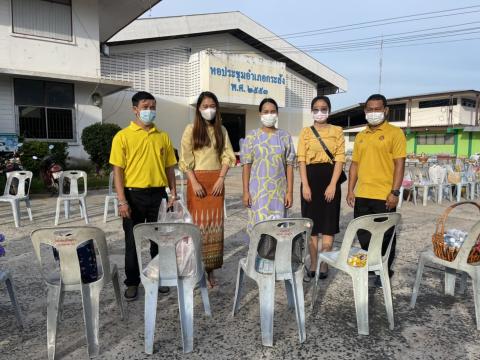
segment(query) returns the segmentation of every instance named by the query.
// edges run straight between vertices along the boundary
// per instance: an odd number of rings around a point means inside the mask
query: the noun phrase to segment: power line
[[[409,44],[390,46],[384,46],[383,49],[390,48],[396,48],[413,47],[418,46],[438,44],[451,43],[459,42],[476,40],[480,40],[480,37],[475,37],[473,38],[469,38],[449,40],[445,40],[432,42]],[[378,46],[373,46],[375,47],[369,47],[354,49],[332,50],[328,51],[328,53],[336,53],[349,52],[368,51],[373,50],[378,51]]]
[[[303,50],[312,47],[316,46],[329,45],[331,44],[336,45],[346,43],[351,43],[362,40],[378,39],[383,37],[384,38],[401,35],[416,33],[433,30],[438,30],[468,25],[476,24],[480,23],[480,21],[473,21],[475,22],[470,22],[452,25],[428,28],[403,32],[375,36],[369,37],[359,38],[347,40],[331,42],[327,42],[314,44],[309,44],[297,46],[296,47]],[[291,49],[290,48],[283,47],[285,48],[275,48],[278,49]]]
[[[389,41],[385,40],[383,44],[390,44],[407,43],[413,44],[419,41],[429,40],[441,38],[451,37],[463,35],[467,35],[480,33],[480,28],[477,28],[477,31],[464,32],[460,34],[451,34],[432,36],[427,36],[415,39],[397,39]],[[380,42],[371,42],[373,43],[359,44],[348,46],[344,46],[325,48],[309,49],[308,52],[318,52],[334,50],[349,49],[361,48],[363,47],[374,46],[378,49]]]
[[[293,52],[297,52],[297,49],[303,50],[306,52],[310,52],[312,48],[316,49],[325,45],[331,44],[336,46],[337,45],[344,44],[353,43],[357,41],[364,40],[377,39],[382,36],[374,36],[372,37],[367,37],[341,41],[335,42],[328,42],[313,44],[309,44],[297,46],[291,45],[291,47],[283,47],[275,48],[275,51],[271,51],[270,53],[281,52],[292,52],[291,48],[297,48]],[[384,35],[385,38],[401,35],[411,34],[433,30],[437,30],[451,28],[468,25],[476,24],[480,23],[479,21],[472,21],[458,24],[427,28],[423,29],[409,31],[389,34]],[[245,53],[245,49],[216,49],[229,53]],[[206,43],[199,43],[195,44],[195,48],[200,48],[204,45],[207,46],[211,44],[211,43],[204,42]],[[257,40],[257,45],[264,44]],[[263,52],[268,54],[268,52]],[[377,43],[379,44],[379,40]]]
[[[257,39],[260,40],[275,39],[279,38],[284,39],[301,37],[336,32],[348,31],[377,26],[381,26],[398,23],[416,21],[451,16],[470,14],[480,12],[480,10],[470,11],[461,11],[462,10],[480,8],[480,4],[472,6],[436,11],[421,13],[389,18],[375,20],[364,22],[350,24],[305,31],[265,37]],[[460,11],[455,13],[451,14],[444,14],[448,12],[454,12],[456,11]],[[435,14],[443,14],[441,15],[430,16],[426,17],[425,15],[432,15]],[[408,19],[413,17],[417,18],[419,19]],[[405,19],[402,21],[395,21],[395,20]]]
[[[333,42],[318,44],[307,45],[297,48],[293,47],[289,48],[276,48],[270,51],[263,51],[266,55],[281,52],[285,54],[288,53],[324,51],[362,47],[375,45],[379,46],[381,41],[380,42],[378,35],[373,37],[365,38],[363,39],[376,39],[378,40],[366,41],[356,41],[362,39],[355,39],[337,43]],[[395,35],[412,33],[429,30],[427,29],[391,34],[384,36],[384,43],[388,44],[404,42],[415,42],[430,39],[466,35],[474,33],[477,33],[480,28],[479,26],[460,29],[433,32],[404,36],[400,36],[392,37]],[[232,54],[236,53],[241,54],[246,52],[242,49],[216,49],[214,50]],[[445,27],[439,27],[435,29],[449,28],[453,26],[447,26]],[[385,37],[389,37],[386,40]]]
[[[323,34],[328,34],[347,31],[379,26],[408,22],[426,20],[434,18],[446,17],[469,14],[480,13],[480,5],[456,8],[445,10],[427,12],[390,18],[369,21],[365,22],[343,25],[312,30],[281,35],[276,35],[256,38],[255,46],[265,44],[260,40],[279,40],[286,41],[287,38],[297,38]],[[430,14],[443,14],[434,16],[417,18],[415,19],[409,19],[402,21],[397,21],[385,22],[391,20],[396,20],[427,15]],[[197,43],[196,47],[208,46],[212,43],[207,41]],[[479,8],[478,10],[471,11],[457,12],[460,10],[475,9]],[[364,26],[358,27],[358,25],[368,25],[373,24],[372,26]],[[447,12],[456,12],[452,14],[445,14]],[[315,33],[312,35],[305,35],[308,33]],[[374,23],[383,22],[380,24],[374,24]],[[459,25],[451,25],[454,26],[461,26]],[[475,23],[477,22],[470,22]]]

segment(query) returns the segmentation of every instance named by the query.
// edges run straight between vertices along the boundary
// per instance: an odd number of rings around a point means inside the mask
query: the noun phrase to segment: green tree
[[[83,129],[81,138],[84,149],[90,156],[91,161],[95,164],[97,173],[107,169],[109,165],[109,159],[112,141],[116,133],[121,129],[118,125],[106,123],[107,124],[95,123]]]

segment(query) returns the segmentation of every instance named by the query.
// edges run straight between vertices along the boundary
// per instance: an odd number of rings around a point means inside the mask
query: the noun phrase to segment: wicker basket
[[[463,201],[449,206],[439,218],[437,222],[436,230],[432,237],[433,249],[435,255],[443,260],[452,261],[455,259],[459,251],[459,248],[449,246],[445,244],[444,239],[445,227],[445,223],[450,212],[455,208],[462,205],[469,204],[476,206],[480,211],[480,205],[474,202],[468,201]],[[480,261],[480,250],[478,246],[479,245],[475,245],[471,250],[469,254],[467,262],[470,263],[475,263]],[[480,235],[479,237],[476,244],[480,242]]]

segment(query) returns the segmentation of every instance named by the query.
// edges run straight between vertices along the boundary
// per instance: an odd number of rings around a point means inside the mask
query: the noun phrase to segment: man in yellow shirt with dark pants
[[[367,128],[356,136],[349,174],[347,201],[348,205],[354,208],[354,217],[380,213],[395,212],[399,199],[400,189],[404,174],[406,153],[406,137],[400,128],[390,125],[386,119],[388,113],[387,100],[383,95],[375,94],[369,97],[365,104],[365,114],[368,124]],[[371,236],[369,232],[360,229],[357,234],[361,247],[367,251]],[[393,275],[392,265],[395,256],[396,240],[395,235],[392,240],[391,252],[388,260],[389,276]],[[393,227],[385,235],[382,248],[382,255],[386,252],[393,231]],[[382,287],[379,275],[375,281],[375,286]]]
[[[153,122],[156,115],[156,102],[154,97],[146,92],[138,92],[132,98],[133,111],[136,118],[128,126],[117,133],[113,139],[110,157],[110,163],[113,167],[115,188],[118,198],[119,213],[123,219],[123,227],[125,234],[125,268],[126,278],[125,283],[127,287],[124,297],[129,301],[137,299],[140,276],[133,231],[133,227],[140,223],[157,221],[159,208],[163,198],[167,199],[166,186],[170,188],[171,198],[170,203],[175,199],[176,193],[174,167],[177,162],[172,144],[168,134],[156,128]],[[151,241],[150,252],[152,259],[158,252],[158,246]],[[158,290],[164,293],[169,291],[168,287],[163,287]]]

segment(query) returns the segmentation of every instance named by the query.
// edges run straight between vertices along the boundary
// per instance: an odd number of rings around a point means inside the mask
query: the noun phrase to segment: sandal
[[[213,289],[214,287],[218,285],[218,283],[216,279],[214,278],[213,273],[214,272],[208,272],[207,275],[207,285],[209,289]]]
[[[307,283],[311,282],[312,279],[315,278],[315,271],[307,270],[305,270],[305,274],[303,280],[303,281]]]

